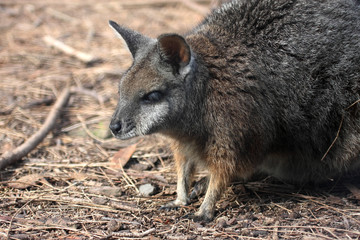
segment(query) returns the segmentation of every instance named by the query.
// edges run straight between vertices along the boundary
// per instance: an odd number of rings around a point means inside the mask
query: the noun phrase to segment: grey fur
[[[135,39],[126,40],[130,50],[143,52],[120,81],[120,100],[111,124],[119,122],[130,123],[137,135],[159,132],[174,138],[179,178],[177,200],[168,206],[188,203],[189,182],[193,171],[193,164],[201,164],[209,169],[208,191],[197,215],[204,219],[212,219],[215,203],[227,183],[236,177],[246,178],[258,170],[293,182],[323,181],[353,170],[358,171],[360,163],[360,50],[360,0],[242,0],[228,3],[215,10],[200,24],[186,35],[184,42],[178,37],[176,41],[180,48],[171,62],[163,59],[164,52],[173,53],[177,48],[166,49],[163,53],[157,40],[148,40],[150,44],[141,44]],[[139,98],[153,91],[161,91],[164,95],[161,101],[144,107]],[[183,58],[188,61],[178,62],[178,54],[190,48]],[[122,139],[127,134],[115,131],[115,135]]]

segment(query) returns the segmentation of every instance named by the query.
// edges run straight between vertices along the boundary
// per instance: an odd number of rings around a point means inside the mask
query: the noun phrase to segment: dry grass
[[[66,86],[76,87],[78,91],[73,95],[53,130],[40,145],[18,164],[0,171],[0,239],[211,239],[356,239],[360,239],[359,177],[336,180],[324,186],[307,186],[297,187],[278,182],[270,178],[243,183],[236,183],[228,189],[218,205],[217,219],[210,223],[195,223],[183,216],[194,211],[200,205],[198,201],[177,211],[163,212],[157,210],[161,205],[175,197],[176,181],[167,141],[158,136],[151,136],[142,140],[136,139],[130,142],[122,142],[112,139],[106,129],[117,100],[117,81],[131,63],[130,55],[108,26],[107,21],[111,19],[131,27],[152,37],[164,32],[185,32],[202,19],[203,12],[210,8],[210,1],[192,2],[150,0],[116,1],[105,2],[72,0],[56,1],[14,0],[2,0],[0,7],[0,153],[10,150],[21,144],[38,130],[45,119],[55,99]],[[132,157],[123,170],[111,167],[111,159],[117,151],[139,141]],[[89,62],[50,46],[44,36],[48,36],[102,61]],[[144,183],[151,183],[159,188],[153,197],[138,196],[138,186]]]

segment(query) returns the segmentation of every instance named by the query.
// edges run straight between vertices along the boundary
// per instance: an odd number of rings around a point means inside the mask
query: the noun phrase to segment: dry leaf
[[[20,189],[24,189],[34,185],[38,182],[43,179],[43,176],[39,174],[32,174],[24,176],[13,182],[8,183],[8,186],[13,188]]]
[[[121,149],[116,153],[114,155],[112,159],[111,158],[111,163],[112,163],[111,167],[119,169],[120,168],[124,167],[131,157],[135,151],[136,149],[137,144],[133,144]]]

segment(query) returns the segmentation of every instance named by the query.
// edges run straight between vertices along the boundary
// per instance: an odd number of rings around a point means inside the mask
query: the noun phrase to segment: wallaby
[[[256,172],[263,172],[282,179],[297,182],[320,182],[359,168],[360,162],[360,0],[240,0],[227,3],[216,9],[200,24],[185,35],[165,34],[153,39],[110,21],[110,25],[125,42],[133,57],[133,64],[120,80],[119,91],[119,101],[110,125],[113,134],[120,140],[153,133],[160,133],[172,139],[178,179],[176,200],[163,207],[170,208],[189,204],[189,190],[196,166],[205,167],[209,173],[207,181],[203,181],[207,190],[201,207],[193,216],[195,220],[211,220],[214,216],[215,205],[229,182],[239,177],[246,179]]]

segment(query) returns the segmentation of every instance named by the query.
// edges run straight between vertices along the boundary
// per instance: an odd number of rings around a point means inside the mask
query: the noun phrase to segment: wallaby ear
[[[177,68],[178,71],[180,67],[181,68],[184,67],[189,64],[191,57],[191,53],[189,45],[187,44],[185,39],[181,36],[176,34],[163,34],[158,37],[158,49],[161,57],[167,62],[168,62]]]
[[[110,20],[109,23],[110,27],[114,30],[117,35],[124,40],[133,57],[134,58],[139,49],[143,46],[147,46],[151,39],[135,31],[119,25],[115,22]]]

